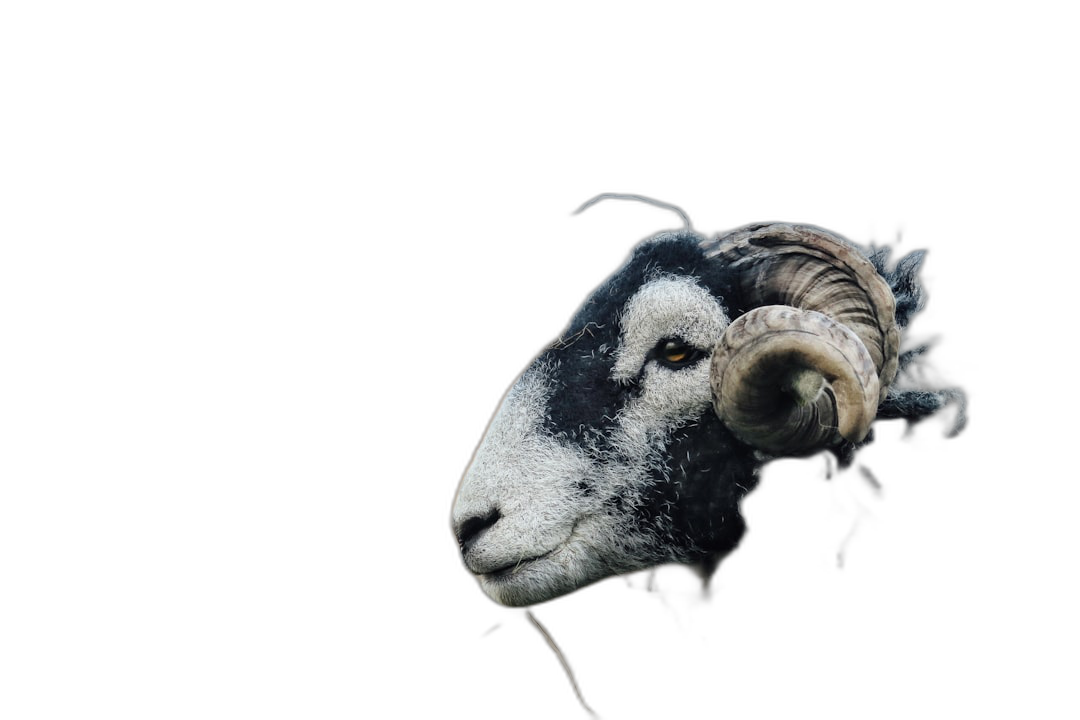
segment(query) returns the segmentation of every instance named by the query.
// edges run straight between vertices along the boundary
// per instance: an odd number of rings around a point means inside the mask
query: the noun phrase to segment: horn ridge
[[[784,306],[767,306],[747,312],[729,326],[714,350],[710,367],[715,411],[738,438],[759,449],[776,455],[803,455],[846,440],[856,443],[864,438],[877,411],[879,385],[872,358],[856,334],[821,313]]]
[[[882,387],[887,387],[895,377],[899,347],[899,331],[896,325],[896,304],[892,291],[871,262],[857,247],[839,235],[815,226],[784,223],[750,225],[703,241],[702,248],[706,257],[721,257],[726,264],[737,271],[741,307],[746,310],[769,304],[783,304],[824,313],[853,329],[874,357]]]
[[[858,442],[864,438],[898,368],[899,331],[896,324],[896,304],[891,288],[860,249],[834,233],[808,225],[775,223],[750,225],[701,242],[705,257],[720,259],[735,272],[738,307],[748,311],[729,326],[713,353],[714,408],[735,434],[749,444],[773,454],[805,454],[845,441]],[[820,387],[812,398],[804,397],[807,388]],[[738,389],[736,383],[750,383]]]

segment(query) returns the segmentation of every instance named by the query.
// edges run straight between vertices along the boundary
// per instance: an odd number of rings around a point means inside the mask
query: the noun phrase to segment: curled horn
[[[704,242],[706,256],[721,259],[737,271],[737,298],[732,299],[745,313],[732,322],[713,351],[711,373],[714,408],[723,422],[744,442],[773,455],[804,455],[845,441],[858,442],[864,438],[897,371],[899,335],[895,320],[895,302],[892,290],[860,251],[842,238],[819,228],[801,225],[771,224],[750,226]]]

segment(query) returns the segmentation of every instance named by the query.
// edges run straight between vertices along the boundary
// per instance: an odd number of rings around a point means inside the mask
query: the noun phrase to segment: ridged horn
[[[738,438],[759,449],[775,455],[805,455],[846,440],[856,443],[864,438],[897,371],[899,334],[895,321],[895,302],[891,289],[861,252],[839,236],[809,225],[770,224],[750,226],[703,243],[706,256],[718,259],[737,272],[736,297],[731,299],[744,313],[730,325],[712,353],[713,406],[720,417]]]

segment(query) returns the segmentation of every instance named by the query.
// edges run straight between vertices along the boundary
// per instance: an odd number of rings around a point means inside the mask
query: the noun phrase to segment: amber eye
[[[653,354],[660,363],[668,367],[675,368],[685,367],[699,359],[702,355],[701,351],[679,339],[666,339],[659,342]]]
[[[688,355],[690,350],[686,346],[675,343],[668,343],[664,349],[664,359],[669,362],[682,362]]]

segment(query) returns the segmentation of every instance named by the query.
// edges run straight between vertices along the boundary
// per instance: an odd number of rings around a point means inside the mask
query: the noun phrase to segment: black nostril
[[[502,517],[500,512],[495,508],[491,512],[483,516],[473,516],[463,521],[457,531],[457,538],[460,546],[463,553],[467,551],[469,547],[482,532],[493,525]]]

